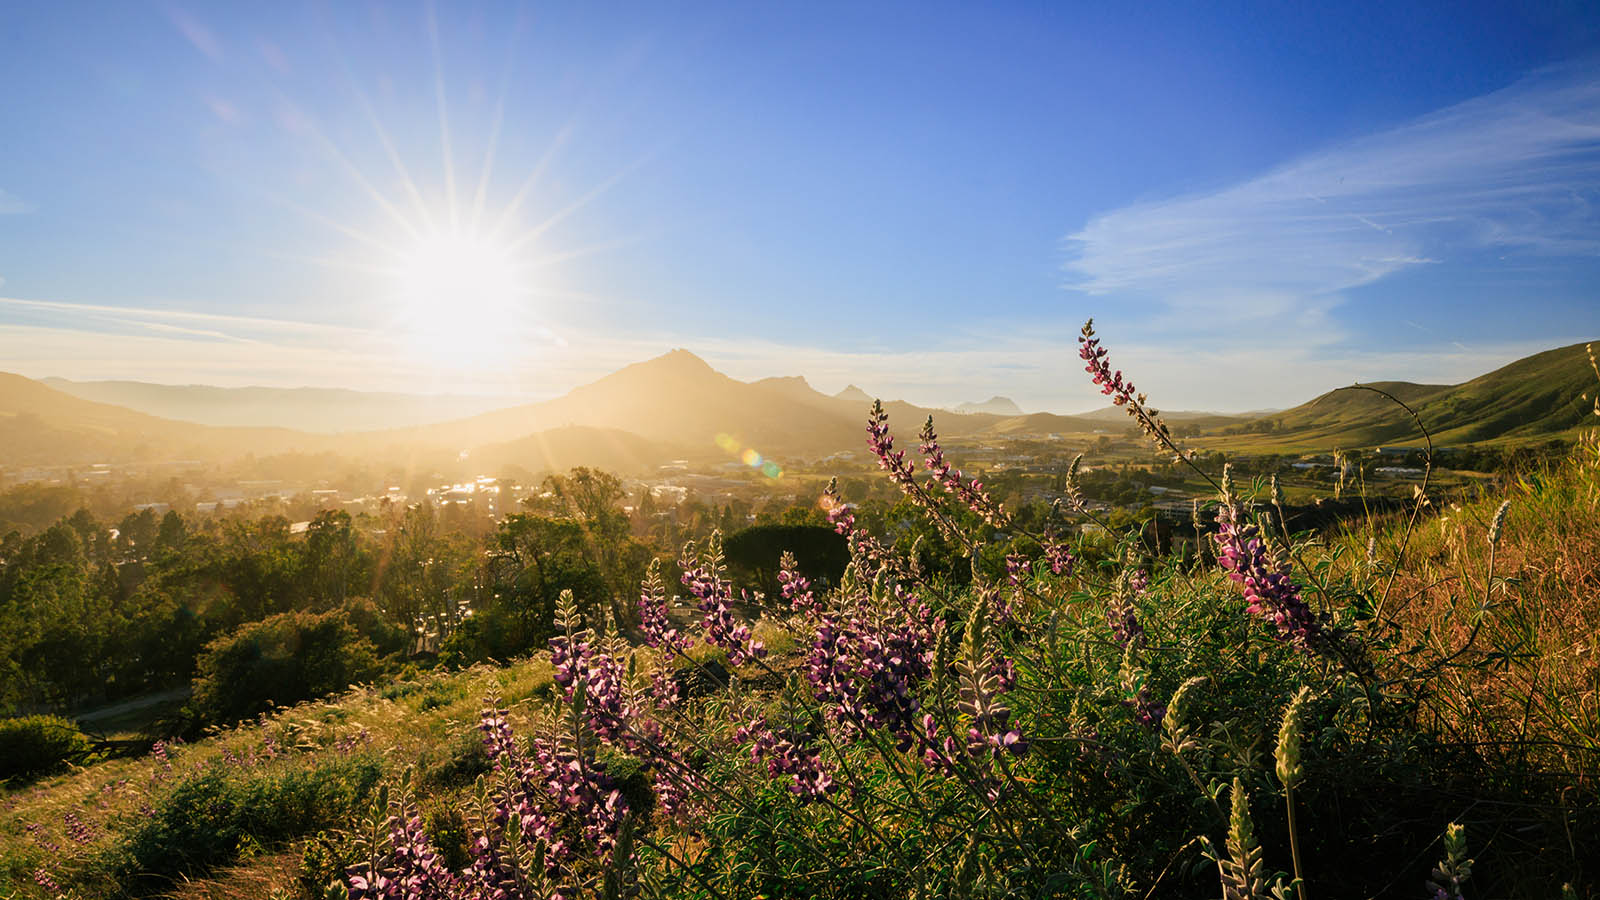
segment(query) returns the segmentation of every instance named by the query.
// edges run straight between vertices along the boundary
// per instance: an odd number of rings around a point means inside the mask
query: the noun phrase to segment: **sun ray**
[[[548,255],[530,259],[525,263],[525,267],[530,270],[540,269],[607,251],[636,244],[642,240],[639,236],[629,236],[590,244]]]
[[[439,33],[433,0],[429,0],[425,5],[427,29],[433,54],[435,95],[439,121],[441,148],[450,224],[453,231],[460,231],[460,215],[449,123],[442,57],[439,39]]]
[[[473,208],[469,230],[476,232],[480,226],[492,177],[495,158],[504,119],[505,104],[516,57],[515,51],[524,23],[524,18],[520,11],[507,44],[493,120],[473,202]]]
[[[324,24],[324,37],[327,42],[330,54],[337,63],[344,80],[346,88],[356,101],[364,117],[373,130],[385,155],[399,177],[423,230],[431,230],[435,227],[432,212],[399,152],[395,143],[380,119],[370,97],[360,84],[334,31]]]
[[[364,115],[373,129],[389,161],[399,176],[424,229],[431,230],[436,227],[432,213],[388,132],[384,127],[368,97],[352,80],[350,85],[362,109]]]
[[[647,155],[630,164],[585,193],[576,200],[554,213],[539,224],[523,232],[507,242],[507,247],[510,252],[517,252],[566,218],[579,211],[595,199],[608,191],[654,156]]]
[[[406,217],[383,192],[378,189],[320,129],[313,118],[296,107],[285,97],[280,94],[279,99],[290,107],[304,123],[309,134],[322,151],[336,161],[345,174],[396,223],[415,239],[423,235],[415,223]]]
[[[321,267],[389,278],[395,277],[403,270],[400,265],[385,266],[334,257],[305,254],[286,253],[270,251],[261,251],[261,255],[266,258],[280,261],[302,263]]]
[[[262,192],[262,196],[271,202],[277,203],[312,220],[398,259],[404,259],[406,255],[405,251],[357,229],[339,222],[329,217],[280,196],[267,192]],[[409,229],[417,239],[421,239],[421,234]]]
[[[572,129],[569,125],[561,128],[557,133],[551,144],[496,219],[495,224],[486,232],[492,237],[503,234],[509,224],[570,136]]]

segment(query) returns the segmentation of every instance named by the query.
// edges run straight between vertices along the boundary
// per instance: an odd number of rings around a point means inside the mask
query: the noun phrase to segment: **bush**
[[[728,565],[736,580],[749,584],[770,596],[776,596],[781,588],[777,578],[781,553],[792,552],[797,559],[800,572],[821,587],[837,585],[850,558],[845,539],[828,526],[785,524],[766,524],[743,529],[728,536],[723,545]]]
[[[345,602],[341,608],[347,618],[359,634],[371,641],[380,656],[386,657],[407,651],[413,638],[406,630],[385,616],[372,600],[365,598],[354,598]]]
[[[31,778],[63,770],[71,764],[83,760],[92,751],[90,742],[72,721],[55,716],[37,715],[0,720],[0,782],[16,778]]]
[[[363,804],[383,773],[379,758],[367,755],[329,760],[315,767],[253,776],[213,766],[177,784],[112,850],[115,877],[128,893],[139,896],[170,888],[174,876],[194,877],[235,858],[240,846],[269,846],[316,832],[342,822]]]
[[[200,722],[229,723],[253,716],[276,705],[288,705],[333,693],[375,675],[378,669],[374,645],[353,626],[342,609],[320,614],[284,613],[250,624],[211,642],[199,661],[190,710]]]

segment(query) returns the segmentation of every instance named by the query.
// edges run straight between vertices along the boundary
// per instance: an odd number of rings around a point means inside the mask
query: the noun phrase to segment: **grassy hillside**
[[[1583,344],[1575,344],[1529,356],[1460,385],[1428,385],[1405,382],[1372,382],[1367,385],[1388,393],[1412,407],[1438,446],[1543,440],[1572,437],[1591,412],[1595,377]],[[1304,404],[1245,425],[1222,429],[1222,439],[1208,442],[1226,446],[1232,433],[1243,432],[1250,446],[1265,449],[1324,449],[1388,445],[1420,446],[1422,439],[1413,419],[1392,401],[1370,390],[1347,388],[1328,392]]]
[[[677,672],[696,688],[658,711],[653,741],[685,742],[677,766],[694,775],[694,805],[673,808],[647,747],[588,731],[588,767],[603,767],[636,817],[631,834],[645,897],[908,896],[970,876],[997,897],[1025,889],[1051,896],[1214,896],[1219,870],[1201,854],[1247,829],[1268,881],[1294,868],[1316,896],[1425,896],[1445,859],[1446,822],[1463,823],[1474,897],[1592,896],[1595,863],[1580,842],[1599,825],[1600,661],[1591,651],[1598,585],[1582,560],[1600,557],[1600,446],[1590,441],[1562,465],[1410,526],[1403,515],[1361,523],[1340,537],[1295,542],[1293,576],[1308,602],[1341,624],[1345,649],[1310,655],[1246,612],[1236,587],[1209,556],[1141,557],[1136,545],[1086,537],[1072,548],[1081,565],[1067,576],[1032,570],[1011,624],[971,625],[976,593],[941,585],[917,586],[952,632],[953,684],[922,683],[923,708],[971,727],[1016,727],[1033,745],[975,781],[980,802],[965,801],[961,779],[894,748],[890,733],[864,740],[807,705],[804,671],[827,662],[810,648],[817,617],[764,617],[755,629],[769,656],[737,666],[734,686],[699,667],[727,656],[706,646],[678,659],[604,640],[592,644],[592,678],[625,655],[634,716],[650,703],[652,671]],[[574,719],[545,654],[504,667],[418,674],[284,711],[192,744],[137,758],[103,762],[5,794],[0,813],[0,897],[56,898],[46,883],[69,885],[82,897],[144,896],[313,898],[388,841],[386,815],[413,816],[446,868],[464,872],[481,796],[473,780],[516,785],[492,766],[477,726],[485,697],[495,697],[520,735],[557,741]],[[788,774],[812,764],[785,742],[764,751],[740,730],[799,716],[797,728],[830,729],[817,760],[853,788],[808,804]],[[1017,689],[969,674],[991,653],[1016,661]],[[1005,712],[969,720],[973,692]],[[379,782],[410,804],[373,808]],[[581,856],[560,869],[581,881],[597,857]],[[589,703],[619,702],[599,687]]]

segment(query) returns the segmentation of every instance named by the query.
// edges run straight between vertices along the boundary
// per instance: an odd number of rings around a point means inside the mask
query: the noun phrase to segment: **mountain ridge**
[[[770,458],[818,456],[860,448],[871,395],[854,384],[831,396],[816,390],[802,375],[776,376],[746,382],[727,376],[687,349],[679,349],[622,368],[555,398],[496,409],[433,423],[326,435],[280,427],[195,424],[88,399],[19,375],[0,373],[0,465],[18,466],[181,458],[221,459],[277,453],[338,453],[362,459],[456,459],[463,453],[510,461],[519,453],[555,464],[591,457],[635,469],[673,458],[724,459],[750,448]],[[1459,385],[1374,382],[1364,387],[1383,390],[1414,407],[1438,444],[1531,440],[1567,434],[1593,418],[1589,400],[1597,386],[1581,343],[1528,356]],[[1414,442],[1419,439],[1411,416],[1377,393],[1341,387],[1292,408],[1255,418],[1184,412],[1166,414],[1169,422],[1202,430],[1201,441],[1226,447],[1229,436],[1250,435],[1248,443],[1285,448],[1329,448]],[[1064,434],[1099,435],[1128,420],[1120,408],[1079,415],[952,412],[895,400],[883,404],[895,431],[911,436],[930,415],[943,437]]]

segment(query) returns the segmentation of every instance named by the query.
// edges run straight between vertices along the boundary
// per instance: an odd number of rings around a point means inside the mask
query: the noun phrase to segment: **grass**
[[[273,890],[297,894],[299,846],[318,831],[345,824],[376,782],[415,767],[429,786],[444,790],[462,788],[472,764],[449,756],[464,746],[480,750],[474,728],[483,697],[493,692],[516,704],[547,695],[552,673],[547,659],[532,659],[501,668],[482,666],[457,673],[428,673],[409,681],[361,688],[329,700],[303,704],[171,750],[167,764],[155,756],[107,761],[9,792],[0,803],[0,897],[48,897],[34,884],[33,873],[43,867],[61,884],[75,884],[86,897],[172,892],[180,896],[269,896]],[[69,814],[88,826],[89,838],[75,838],[67,824]],[[224,805],[233,812],[209,812]]]
[[[1570,460],[1419,517],[1389,514],[1296,544],[1297,574],[1313,604],[1340,611],[1372,649],[1373,673],[1359,678],[1265,641],[1259,624],[1238,614],[1237,590],[1213,569],[1149,559],[1153,585],[1138,607],[1151,647],[1137,660],[1105,641],[1105,595],[1061,581],[1043,582],[1036,615],[1049,626],[1012,647],[1028,686],[1012,698],[1017,720],[1040,741],[1018,774],[1037,813],[1006,823],[1020,846],[1050,853],[970,852],[976,883],[996,885],[1065,855],[1077,890],[1097,877],[1118,891],[1180,896],[1215,894],[1216,869],[1201,856],[1197,831],[1221,843],[1228,782],[1241,777],[1268,869],[1290,867],[1289,839],[1270,772],[1279,713],[1299,684],[1315,686],[1306,711],[1305,782],[1295,792],[1306,877],[1316,896],[1420,895],[1447,821],[1464,822],[1482,896],[1551,897],[1569,880],[1577,897],[1591,896],[1596,871],[1583,843],[1596,823],[1600,741],[1600,448],[1590,440]],[[488,763],[474,727],[485,696],[499,695],[520,728],[549,727],[554,695],[550,662],[541,656],[507,665],[422,674],[288,709],[158,756],[105,761],[7,793],[0,802],[0,897],[52,897],[33,880],[40,868],[86,898],[161,893],[179,897],[309,897],[350,858],[347,835],[378,781],[395,782],[406,771],[432,829],[454,853],[464,841],[459,811]],[[954,797],[907,758],[846,747],[838,758],[892,802],[862,821],[791,801],[735,744],[729,722],[759,710],[779,716],[778,687],[748,676],[741,687],[695,700],[704,771],[730,790],[754,777],[757,788],[690,831],[658,820],[655,834],[702,878],[720,878],[726,894],[894,894],[910,871],[894,862],[949,847],[939,859],[959,869],[966,826],[911,811],[927,807],[965,815]],[[1209,679],[1192,699],[1193,745],[1177,755],[1129,717],[1140,684],[1158,701],[1195,675]],[[791,669],[806,646],[798,631],[764,619],[755,627],[775,670]],[[1114,573],[1119,549],[1101,539],[1082,562]],[[702,896],[697,882],[668,865],[651,877],[676,879],[675,896]],[[1485,536],[1500,504],[1510,503],[1500,542],[1492,548]],[[689,665],[726,664],[726,654],[700,646]],[[955,883],[934,872],[925,883],[941,897]],[[918,792],[903,791],[902,766]]]

